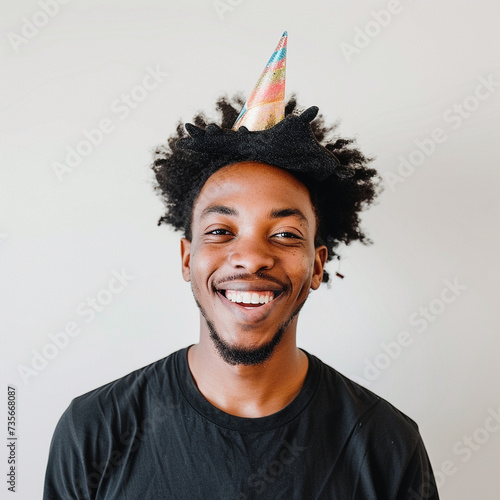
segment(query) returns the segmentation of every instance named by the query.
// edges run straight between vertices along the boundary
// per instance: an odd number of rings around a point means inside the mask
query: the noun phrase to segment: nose
[[[275,260],[266,242],[259,240],[253,239],[250,241],[247,239],[239,239],[239,241],[235,242],[229,250],[228,258],[229,262],[233,268],[246,271],[251,274],[264,270],[269,270],[274,266]]]

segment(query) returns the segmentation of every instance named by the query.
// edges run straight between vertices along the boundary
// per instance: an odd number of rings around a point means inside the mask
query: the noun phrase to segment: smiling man
[[[315,106],[298,114],[295,99],[284,104],[284,65],[287,40],[284,35],[251,96],[238,116],[238,100],[219,99],[220,124],[207,124],[202,114],[186,125],[189,137],[180,125],[167,144],[157,149],[152,167],[168,212],[159,220],[182,232],[181,260],[183,280],[189,282],[201,316],[199,342],[74,400],[59,422],[52,442],[45,484],[45,499],[282,499],[393,500],[438,498],[434,477],[417,425],[387,402],[347,378],[296,345],[298,315],[310,293],[329,279],[324,263],[335,257],[338,244],[367,240],[359,225],[359,213],[376,198],[378,175],[351,140],[336,138],[330,143],[332,127],[326,127]]]
[[[324,245],[315,247],[316,217],[307,188],[293,176],[282,169],[251,161],[226,166],[211,176],[202,189],[193,211],[191,240],[182,238],[182,259],[184,280],[192,282],[193,293],[202,315],[200,342],[188,351],[188,362],[196,383],[208,401],[231,414],[246,417],[262,417],[278,411],[288,404],[299,392],[307,372],[307,355],[296,348],[296,330],[298,315],[311,289],[317,289],[321,282],[328,249]],[[234,378],[234,383],[221,386],[220,381]]]

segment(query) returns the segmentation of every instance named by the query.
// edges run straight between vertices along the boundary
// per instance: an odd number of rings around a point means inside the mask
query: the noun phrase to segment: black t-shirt
[[[279,412],[260,418],[246,418],[229,415],[209,403],[198,390],[189,370],[186,347],[161,360],[75,399],[60,419],[52,441],[45,483],[44,500],[97,499],[115,500],[150,499],[230,499],[301,499],[376,500],[438,498],[431,467],[416,424],[384,400],[346,378],[308,353],[309,367],[303,386],[294,400]]]

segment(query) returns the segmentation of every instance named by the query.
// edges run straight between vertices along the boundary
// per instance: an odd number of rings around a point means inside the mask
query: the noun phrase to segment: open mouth
[[[247,307],[258,307],[267,304],[277,298],[283,291],[255,291],[247,290],[249,291],[233,290],[228,289],[226,290],[218,290],[219,293],[228,300],[234,303],[243,305]]]

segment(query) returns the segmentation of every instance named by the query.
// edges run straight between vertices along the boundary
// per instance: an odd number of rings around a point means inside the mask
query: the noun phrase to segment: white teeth
[[[225,297],[229,300],[234,303],[252,304],[256,305],[261,304],[266,304],[274,299],[274,293],[270,291],[258,292],[246,292],[231,290],[225,290]]]

